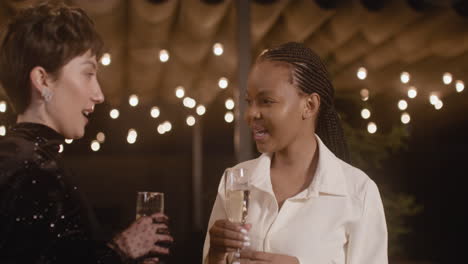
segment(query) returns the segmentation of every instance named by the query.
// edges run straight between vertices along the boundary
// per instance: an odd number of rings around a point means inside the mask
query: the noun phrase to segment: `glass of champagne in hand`
[[[137,219],[143,216],[149,216],[155,213],[164,213],[164,193],[158,192],[138,192],[137,194],[136,213],[136,219]]]
[[[233,168],[225,170],[225,192],[226,202],[225,206],[228,218],[230,222],[241,224],[245,224],[248,213],[249,200],[250,190],[250,183],[249,178],[244,168]],[[239,248],[233,258],[231,263],[239,263],[239,257],[240,251]]]

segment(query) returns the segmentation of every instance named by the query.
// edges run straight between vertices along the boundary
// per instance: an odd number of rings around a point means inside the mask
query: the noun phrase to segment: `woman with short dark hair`
[[[44,4],[19,12],[8,26],[0,50],[0,81],[13,107],[18,115],[17,122],[0,142],[0,264],[21,263],[119,263],[149,260],[156,263],[159,258],[151,256],[169,254],[169,249],[155,243],[160,242],[169,242],[173,240],[168,231],[166,215],[160,214],[142,217],[108,243],[94,240],[90,228],[89,215],[80,197],[79,190],[70,181],[70,172],[64,165],[58,150],[65,138],[76,139],[83,137],[88,120],[96,105],[103,102],[104,97],[97,79],[98,59],[102,52],[103,44],[91,20],[82,9],[60,5]]]

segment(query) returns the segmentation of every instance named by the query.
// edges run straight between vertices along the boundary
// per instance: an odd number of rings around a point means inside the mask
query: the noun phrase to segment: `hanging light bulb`
[[[231,110],[234,108],[235,104],[233,99],[229,98],[225,101],[225,105],[226,109]]]
[[[377,126],[374,122],[370,122],[367,127],[368,131],[370,134],[374,134],[377,130]]]
[[[224,117],[225,121],[228,123],[232,123],[234,120],[234,115],[233,113],[229,111],[229,112],[226,113]]]
[[[458,92],[462,92],[464,89],[464,82],[460,80],[457,80],[456,83],[456,91]]]
[[[116,109],[112,109],[110,112],[110,117],[113,119],[117,119],[119,116],[120,115],[119,110]]]
[[[398,103],[398,108],[401,110],[406,110],[408,106],[407,102],[405,101],[407,100],[400,100]]]
[[[165,133],[165,129],[163,125],[161,124],[159,125],[158,126],[157,130],[160,135],[161,133],[161,135]]]
[[[193,98],[187,97],[186,96],[183,100],[183,105],[188,108],[194,108],[196,106],[196,102]]]
[[[127,142],[130,144],[134,144],[136,142],[137,136],[137,131],[134,129],[129,129],[127,137]]]
[[[197,114],[201,116],[202,115],[206,112],[206,109],[204,105],[199,105],[198,107],[197,105],[196,112]]]
[[[166,133],[171,131],[172,127],[172,124],[168,121],[166,121],[162,124],[164,129]]]
[[[218,56],[222,55],[224,51],[223,46],[223,45],[219,43],[215,43],[213,46],[213,53],[217,56]]]
[[[360,93],[361,97],[361,98],[363,101],[367,101],[369,98],[369,90],[367,89],[361,89]]]
[[[104,143],[105,141],[105,134],[103,132],[99,132],[96,137],[97,141],[100,143]]]
[[[63,144],[60,144],[59,147],[59,151],[57,152],[62,153],[64,151],[64,147]]]
[[[111,61],[111,55],[108,53],[104,53],[101,58],[100,61],[102,65],[106,66],[110,65]]]
[[[129,104],[133,107],[137,106],[139,102],[138,96],[136,95],[131,95],[129,98]]]
[[[412,99],[416,97],[417,96],[417,92],[416,88],[412,86],[408,91],[408,97]]]
[[[366,68],[362,67],[360,67],[357,72],[357,77],[361,80],[362,80],[366,79],[367,75],[367,71]]]
[[[1,127],[0,125],[0,136],[5,136],[6,134],[6,128],[3,124]]]
[[[219,88],[224,89],[226,89],[228,86],[228,79],[224,77],[223,77],[219,79],[218,84]]]
[[[158,107],[155,106],[151,108],[150,114],[152,118],[158,118],[160,114],[160,111]]]
[[[100,143],[96,140],[93,140],[91,143],[91,149],[95,152],[99,151],[100,147]]]
[[[448,85],[452,82],[453,78],[452,74],[447,72],[443,74],[443,83],[447,85]]]
[[[407,124],[409,123],[411,119],[409,114],[405,112],[401,115],[401,121],[403,124]]]
[[[436,110],[440,110],[443,106],[443,102],[440,100],[438,100],[435,104],[434,106]]]
[[[5,113],[7,109],[7,105],[5,101],[0,101],[0,112],[4,113],[4,111]]]
[[[402,72],[400,76],[400,78],[401,82],[405,84],[409,82],[410,80],[410,74],[407,72]]]
[[[194,117],[190,115],[190,116],[187,117],[186,122],[188,126],[192,126],[195,125],[196,120],[195,117]]]
[[[70,144],[73,142],[73,139],[65,139],[65,143]]]
[[[175,93],[177,98],[183,98],[185,94],[185,92],[184,87],[180,86],[179,85],[176,89]]]
[[[370,119],[371,113],[368,109],[364,108],[361,112],[361,115],[363,119],[368,119],[369,117]]]
[[[433,105],[435,105],[439,100],[438,96],[433,94],[431,94],[429,100],[430,98],[430,103]]]
[[[164,63],[168,61],[169,59],[169,52],[167,50],[163,49],[161,51],[160,49],[159,56],[160,61]]]

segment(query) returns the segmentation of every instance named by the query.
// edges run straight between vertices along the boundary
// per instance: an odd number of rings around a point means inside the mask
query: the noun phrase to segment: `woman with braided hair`
[[[348,164],[349,157],[339,118],[334,107],[334,89],[323,62],[313,51],[298,43],[287,43],[275,48],[267,50],[259,56],[250,74],[246,99],[248,103],[245,118],[252,130],[257,148],[262,154],[259,158],[236,165],[245,169],[250,174],[251,186],[247,224],[243,225],[233,223],[227,220],[223,179],[220,185],[209,223],[209,233],[206,237],[204,251],[204,263],[221,264],[232,258],[238,263],[318,264],[327,263],[368,264],[387,263],[387,231],[383,207],[377,186],[365,173]]]

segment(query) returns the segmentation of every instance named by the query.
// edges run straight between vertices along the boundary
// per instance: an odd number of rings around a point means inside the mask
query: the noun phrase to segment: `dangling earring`
[[[42,97],[44,98],[45,102],[49,102],[52,98],[53,96],[53,92],[47,88],[43,88],[41,92]]]

